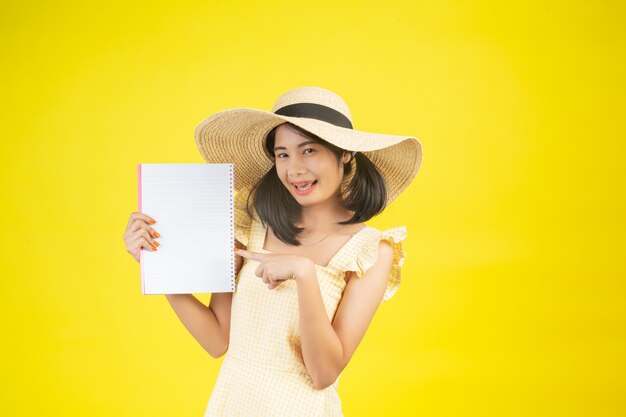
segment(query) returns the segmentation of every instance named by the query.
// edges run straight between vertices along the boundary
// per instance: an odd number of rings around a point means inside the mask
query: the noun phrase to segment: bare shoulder
[[[359,223],[344,225],[340,233],[343,235],[353,235],[365,228],[366,226],[363,222]]]

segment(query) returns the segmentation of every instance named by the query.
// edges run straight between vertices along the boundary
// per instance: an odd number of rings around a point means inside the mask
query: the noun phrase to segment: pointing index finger
[[[266,258],[267,254],[265,254],[249,251],[244,250],[237,248],[234,249],[234,250],[236,254],[242,257],[260,262]]]

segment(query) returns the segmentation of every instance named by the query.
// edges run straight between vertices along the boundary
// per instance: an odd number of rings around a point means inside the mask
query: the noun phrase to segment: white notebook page
[[[156,251],[141,249],[140,254],[142,294],[164,294],[234,292],[235,282],[234,266],[233,181],[233,164],[200,164],[138,164],[139,211],[155,219],[156,223],[151,225],[161,236],[155,240],[160,243]]]

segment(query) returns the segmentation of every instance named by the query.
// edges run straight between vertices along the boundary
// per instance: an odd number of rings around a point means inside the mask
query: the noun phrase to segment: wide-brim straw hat
[[[417,174],[422,160],[422,146],[416,137],[366,132],[353,129],[351,112],[343,99],[333,92],[319,87],[301,87],[287,91],[278,98],[270,111],[248,108],[238,108],[225,110],[215,113],[200,123],[195,130],[195,140],[202,156],[207,163],[234,163],[234,191],[254,186],[275,164],[266,151],[265,140],[269,132],[278,125],[289,122],[347,151],[360,152],[370,159],[384,176],[388,190],[387,205],[407,187]]]

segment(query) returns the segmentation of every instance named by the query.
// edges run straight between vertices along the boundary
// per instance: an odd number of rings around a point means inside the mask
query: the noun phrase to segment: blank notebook
[[[233,192],[233,164],[207,164],[138,164],[139,211],[155,219],[156,223],[149,225],[161,235],[157,240],[160,244],[155,251],[143,248],[140,252],[141,285],[143,294],[170,294],[195,293],[233,292],[235,288],[234,253]]]

